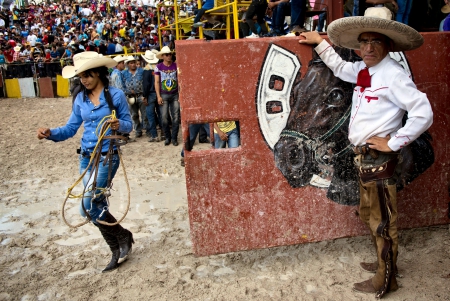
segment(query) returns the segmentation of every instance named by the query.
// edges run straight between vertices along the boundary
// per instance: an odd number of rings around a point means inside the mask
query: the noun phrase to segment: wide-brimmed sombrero
[[[63,68],[62,73],[63,78],[71,78],[78,74],[90,69],[105,66],[103,67],[111,68],[117,65],[117,62],[111,58],[102,56],[96,52],[92,51],[87,51],[74,55],[73,58],[74,66],[67,66]]]
[[[128,59],[127,57],[120,55],[116,56],[113,58],[117,63],[119,63],[125,61]]]
[[[147,63],[154,64],[158,63],[159,59],[155,57],[155,53],[149,50],[146,50],[144,55],[141,54],[141,56]]]
[[[353,49],[360,49],[358,38],[362,33],[369,32],[374,32],[382,34],[390,38],[394,43],[392,51],[403,51],[415,49],[421,46],[424,41],[422,35],[408,25],[392,20],[392,14],[389,9],[382,7],[373,7],[367,9],[364,16],[359,16],[342,18],[331,22],[327,30],[328,36],[333,44],[342,47]]]
[[[162,55],[165,54],[172,53],[172,52],[168,46],[164,46],[161,50],[162,51],[160,51],[156,54],[156,58],[161,59],[162,59]]]

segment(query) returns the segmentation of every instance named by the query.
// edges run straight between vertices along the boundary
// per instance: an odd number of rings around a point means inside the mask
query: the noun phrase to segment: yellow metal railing
[[[190,32],[192,28],[194,16],[186,17],[179,17],[180,10],[177,1],[174,1],[173,5],[165,5],[164,3],[157,5],[158,32],[158,36],[160,48],[162,48],[163,43],[162,40],[162,31],[167,30],[175,30],[175,39],[178,40],[191,36],[181,34],[181,29],[184,32]],[[224,23],[226,28],[209,28],[206,30],[219,31],[226,29],[226,39],[231,39],[231,33],[233,28],[235,39],[239,39],[239,24],[238,15],[239,13],[238,8],[250,6],[251,1],[225,0],[215,0],[215,7],[205,12],[205,14],[224,16],[225,18]],[[173,7],[175,18],[175,22],[161,27],[160,12],[160,7]],[[203,39],[203,27],[199,27],[199,39]],[[201,9],[201,0],[198,0],[198,9]]]

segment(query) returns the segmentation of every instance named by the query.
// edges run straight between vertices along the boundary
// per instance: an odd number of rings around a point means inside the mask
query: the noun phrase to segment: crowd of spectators
[[[44,1],[37,3],[30,1],[28,5],[17,7],[14,1],[9,8],[0,10],[0,64],[11,63],[36,62],[42,70],[45,63],[58,62],[62,59],[69,59],[75,54],[86,50],[99,52],[104,55],[131,53],[142,53],[148,50],[158,50],[167,45],[171,50],[175,49],[175,32],[171,29],[158,31],[158,27],[163,28],[175,23],[173,3],[169,0],[58,0],[58,2],[48,3]],[[313,17],[315,21],[307,30],[325,31],[326,6],[323,0],[269,0],[252,0],[249,7],[241,9],[240,37],[274,36],[285,35],[291,31],[298,32],[305,31],[305,10],[323,10],[324,12]],[[212,18],[206,15],[202,21],[203,12],[215,6],[213,0],[205,0],[201,10],[197,9],[197,0],[177,0],[179,7],[179,18],[196,16],[192,27],[184,25],[182,27],[185,33],[182,37],[191,39],[198,35],[198,27],[203,27],[205,34],[209,28],[223,27],[223,19],[219,16]],[[398,1],[400,5],[394,0],[346,0],[344,7],[345,15],[362,15],[367,5],[375,3],[384,3],[397,12],[397,17],[407,20],[412,1],[410,0],[406,11],[400,9],[405,1]],[[216,33],[212,38],[219,38]],[[285,20],[291,20],[289,25]],[[223,30],[220,34],[225,35]]]
[[[174,10],[171,6],[172,2],[166,2],[160,8],[159,21],[158,23],[157,5],[161,2],[157,0],[64,0],[59,2],[48,4],[44,2],[37,4],[31,1],[28,5],[19,8],[13,3],[9,9],[3,9],[0,13],[0,63],[46,62],[59,61],[63,59],[70,59],[74,54],[84,51],[96,51],[104,55],[145,52],[154,49],[158,50],[163,46],[167,46],[174,51],[174,35],[171,30],[160,31],[162,46],[157,31],[158,24],[164,26],[175,23]],[[182,8],[191,13],[196,6],[195,1],[183,1],[179,2]]]

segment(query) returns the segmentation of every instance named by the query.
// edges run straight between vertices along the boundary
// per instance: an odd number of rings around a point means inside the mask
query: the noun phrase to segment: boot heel
[[[125,229],[123,229],[124,231],[117,236],[119,242],[120,248],[120,256],[118,262],[119,264],[127,260],[129,254],[131,253],[132,249],[132,245],[134,242],[133,235],[129,230]]]

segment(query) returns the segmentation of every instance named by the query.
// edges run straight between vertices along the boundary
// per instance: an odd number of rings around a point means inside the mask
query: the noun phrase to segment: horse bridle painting
[[[272,44],[268,48],[261,70],[256,95],[256,106],[261,133],[267,144],[274,154],[275,163],[292,188],[297,188],[310,185],[327,190],[327,197],[334,202],[345,205],[355,205],[359,203],[359,187],[354,165],[350,142],[347,140],[352,98],[354,86],[335,77],[332,72],[321,60],[313,49],[313,59],[309,62],[307,71],[302,78],[300,73],[301,63],[296,54],[282,47]],[[435,161],[429,133],[425,132],[417,140],[401,151],[404,163],[397,187],[401,189],[426,170]],[[344,60],[353,62],[361,60],[352,50],[334,47],[336,51]],[[398,62],[411,74],[408,63],[403,53],[390,53],[391,58]]]

